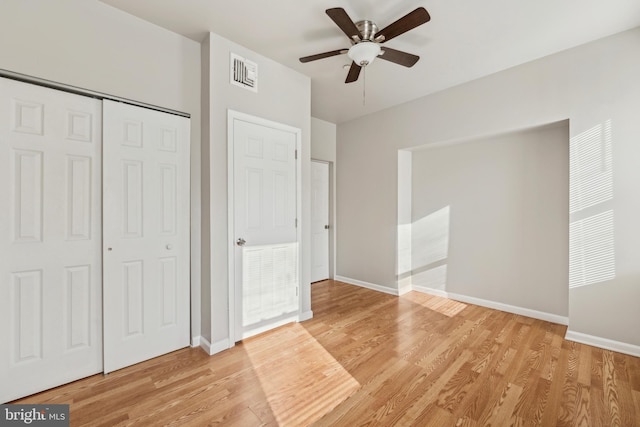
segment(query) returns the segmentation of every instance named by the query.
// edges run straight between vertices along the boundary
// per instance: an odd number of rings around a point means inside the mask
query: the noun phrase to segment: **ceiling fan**
[[[380,45],[408,31],[429,21],[430,16],[424,7],[419,7],[381,30],[379,30],[376,24],[369,20],[363,20],[354,23],[343,8],[331,8],[326,10],[327,14],[348,37],[352,45],[349,49],[340,49],[304,57],[298,59],[303,63],[326,58],[346,53],[352,61],[345,83],[349,83],[357,81],[362,68],[371,64],[376,57],[407,67],[411,67],[419,60],[419,56],[389,48]]]

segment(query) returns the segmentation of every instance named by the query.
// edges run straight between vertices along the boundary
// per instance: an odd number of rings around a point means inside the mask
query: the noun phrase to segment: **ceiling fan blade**
[[[343,8],[331,8],[326,10],[326,13],[347,36],[351,41],[356,37],[359,41],[362,37],[360,32],[354,23]]]
[[[419,56],[408,53],[401,51],[385,47],[382,47],[382,54],[377,57],[406,67],[412,67],[420,58]]]
[[[322,53],[308,56],[299,58],[300,62],[305,63],[334,56],[335,56],[348,52],[348,50],[344,49],[340,49],[342,50],[336,50]]]
[[[385,39],[380,42],[385,42],[394,38],[408,31],[429,21],[431,17],[424,7],[420,7],[401,18],[379,31],[375,35],[376,39],[382,35]]]
[[[345,83],[349,83],[357,81],[361,70],[361,66],[358,65],[354,62],[352,62],[351,66],[348,73]]]

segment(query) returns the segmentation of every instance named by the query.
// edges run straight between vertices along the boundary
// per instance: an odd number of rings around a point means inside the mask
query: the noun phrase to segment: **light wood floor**
[[[156,425],[301,426],[413,425],[418,426],[530,426],[640,426],[640,359],[564,340],[564,326],[412,292],[400,298],[328,280],[312,285],[313,320],[283,327],[248,340],[225,352],[209,357],[199,349],[186,349],[104,376],[98,375],[21,400],[15,403],[70,403],[72,426]]]

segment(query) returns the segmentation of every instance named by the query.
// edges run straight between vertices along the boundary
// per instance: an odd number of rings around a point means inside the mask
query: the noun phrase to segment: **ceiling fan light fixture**
[[[368,41],[362,41],[350,47],[348,54],[349,58],[353,60],[357,65],[364,66],[371,64],[376,57],[380,54],[381,48],[377,43]]]

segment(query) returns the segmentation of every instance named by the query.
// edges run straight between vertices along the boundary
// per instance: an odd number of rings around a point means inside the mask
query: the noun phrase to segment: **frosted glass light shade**
[[[381,50],[379,45],[376,43],[367,41],[363,41],[352,46],[349,50],[347,54],[355,63],[361,66],[364,66],[372,63],[374,59],[378,56]]]

